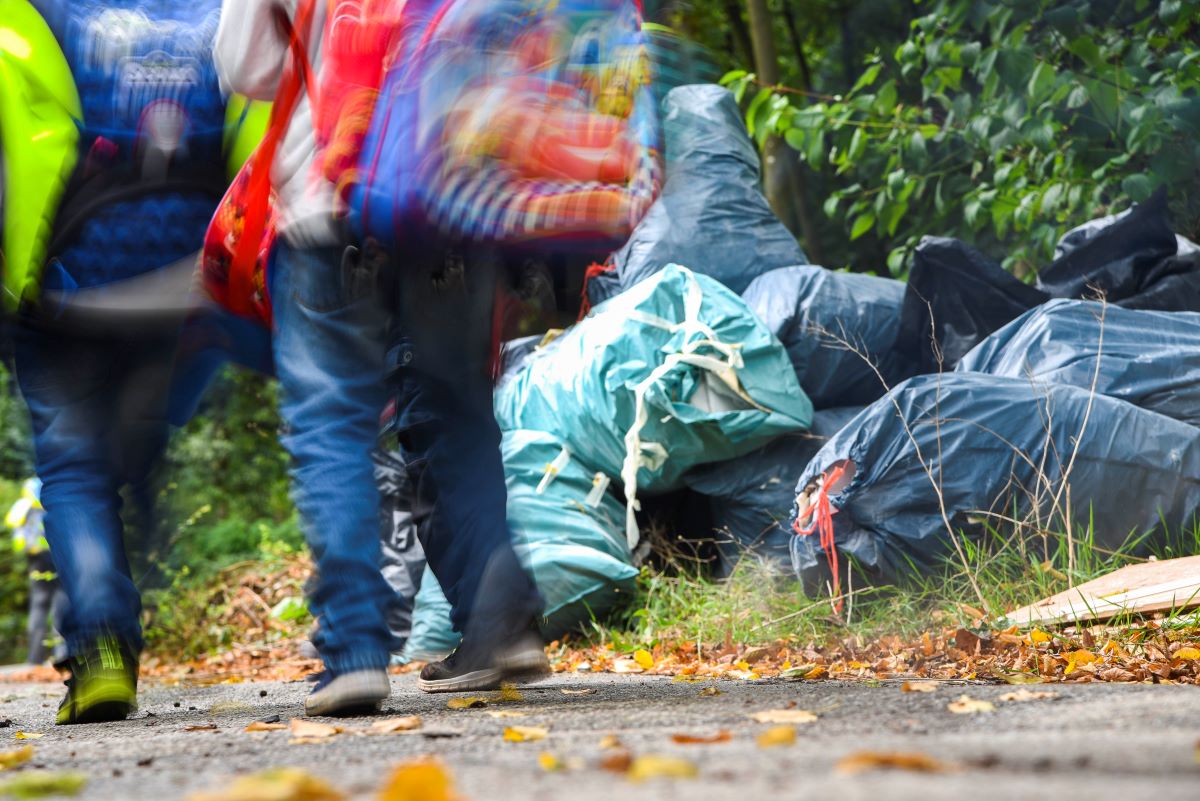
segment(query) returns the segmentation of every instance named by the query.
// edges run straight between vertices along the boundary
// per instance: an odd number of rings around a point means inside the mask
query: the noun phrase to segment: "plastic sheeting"
[[[1060,530],[1068,497],[1077,534],[1082,537],[1093,519],[1095,545],[1114,550],[1135,534],[1159,531],[1162,520],[1173,533],[1193,524],[1200,505],[1200,429],[1119,400],[1066,385],[1035,386],[1025,379],[962,373],[912,378],[849,422],[814,458],[797,483],[797,495],[818,483],[823,473],[848,459],[856,465],[852,478],[829,493],[836,548],[842,558],[851,557],[874,579],[891,580],[911,572],[933,572],[951,548],[927,465],[942,492],[946,511],[955,527],[975,530],[974,521],[990,519],[999,527],[1004,516],[1025,519],[1035,513],[1050,530]],[[816,534],[791,539],[793,567],[808,586],[822,586],[828,567]]]
[[[984,340],[961,361],[956,370],[1025,379],[1039,385],[1062,384],[1088,389],[1095,384],[1095,392],[1120,399],[1192,425],[1200,426],[1200,313],[1136,311],[1095,302],[1056,300],[1032,310]]]
[[[626,530],[631,550],[637,544],[637,493],[680,489],[683,473],[697,465],[729,459],[750,451],[782,433],[807,430],[812,420],[812,405],[799,386],[782,346],[734,293],[711,278],[674,264],[594,309],[589,316],[530,357],[523,370],[496,388],[495,409],[502,432],[524,429],[548,432],[581,461],[619,481],[627,499]]]
[[[623,506],[608,490],[608,479],[569,454],[551,435],[534,431],[505,432],[501,446],[508,488],[508,518],[513,529],[515,551],[533,577],[545,602],[542,629],[544,636],[554,639],[595,617],[603,616],[632,591],[636,571],[626,544]],[[407,656],[449,651],[459,639],[451,630],[449,607],[432,574],[427,573],[416,601],[413,629]]]
[[[790,544],[792,533],[788,520],[795,501],[795,483],[811,459],[832,436],[861,411],[861,406],[815,411],[811,431],[783,436],[748,454],[725,462],[704,466],[688,473],[684,478],[690,490],[708,497],[719,560],[714,572],[718,576],[727,576],[741,558],[750,554],[785,573],[791,569]]]
[[[717,85],[698,84],[671,89],[663,103],[663,127],[667,165],[662,195],[651,207],[626,244],[612,256],[618,281],[602,280],[589,283],[589,297],[594,304],[609,298],[612,292],[628,288],[670,264],[679,264],[717,279],[737,293],[742,293],[755,277],[775,268],[808,263],[799,243],[773,213],[760,189],[760,164],[757,150],[747,133],[740,110],[731,92]]]
[[[895,348],[900,327],[900,316],[906,285],[893,279],[845,272],[833,272],[820,267],[804,265],[777,269],[754,279],[742,298],[785,347],[802,387],[817,409],[870,403],[883,395],[886,389],[915,373]]]

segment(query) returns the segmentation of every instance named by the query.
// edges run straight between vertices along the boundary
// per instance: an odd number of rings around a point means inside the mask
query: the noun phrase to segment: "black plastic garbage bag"
[[[1065,384],[1089,390],[1094,385],[1097,393],[1117,398],[1195,426],[1200,426],[1200,313],[1137,311],[1089,301],[1054,300],[1029,312],[984,340],[959,363],[956,370],[1028,380],[1038,385]]]
[[[917,373],[931,373],[952,369],[967,352],[987,336],[1030,309],[1050,299],[1048,294],[1025,284],[974,248],[958,240],[938,237],[925,237],[916,249],[902,309],[897,349],[914,367]]]
[[[1034,386],[1027,380],[967,373],[914,377],[850,421],[811,461],[796,489],[819,502],[822,475],[844,465],[850,478],[828,493],[834,541],[841,558],[852,557],[873,580],[893,580],[908,573],[934,571],[952,548],[942,517],[936,481],[950,523],[971,535],[989,521],[1005,532],[1007,518],[1040,520],[1046,531],[1063,531],[1068,497],[1076,538],[1084,539],[1091,519],[1095,545],[1110,549],[1121,548],[1135,535],[1152,532],[1160,542],[1168,536],[1160,527],[1164,522],[1172,535],[1195,524],[1200,502],[1200,429],[1119,400],[1067,385]],[[829,568],[816,533],[791,539],[793,567],[808,586],[823,587]]]
[[[1092,221],[1068,233],[1057,245],[1055,261],[1038,273],[1036,286],[1053,297],[1084,298],[1100,292],[1109,300],[1116,302],[1135,296],[1150,286],[1157,277],[1155,267],[1178,252],[1178,242],[1168,220],[1166,192],[1163,188],[1146,201],[1115,217]]]
[[[719,561],[713,570],[717,577],[727,577],[741,557],[752,554],[783,573],[791,570],[790,543],[792,532],[789,524],[790,514],[795,501],[795,483],[811,459],[842,426],[859,413],[863,407],[846,407],[815,412],[811,431],[782,436],[750,454],[696,469],[684,477],[689,489],[708,498]]]
[[[784,345],[803,388],[818,409],[870,403],[883,395],[886,389],[916,373],[908,361],[895,350],[906,285],[893,279],[843,272],[833,272],[817,266],[804,265],[773,270],[755,279],[743,295],[747,304]]]
[[[664,190],[624,246],[613,255],[621,291],[673,263],[713,277],[739,294],[761,273],[780,267],[808,262],[797,241],[772,212],[760,189],[760,164],[757,150],[747,133],[739,107],[730,91],[713,84],[697,84],[673,88],[663,101],[663,125],[667,163]],[[608,298],[615,287],[612,282],[598,281],[589,283],[589,298],[594,305]]]

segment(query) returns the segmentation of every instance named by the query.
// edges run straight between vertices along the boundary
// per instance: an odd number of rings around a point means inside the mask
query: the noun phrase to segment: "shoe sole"
[[[501,660],[498,667],[475,671],[451,678],[435,680],[418,679],[418,688],[427,693],[441,693],[492,690],[499,688],[503,683],[528,684],[545,678],[550,672],[549,665],[544,653],[540,649],[517,654]]]
[[[305,714],[311,716],[346,716],[376,712],[390,695],[391,691],[390,681],[385,673],[377,674],[373,672],[367,675],[350,674],[335,680],[334,684],[319,693],[308,696],[305,702]],[[338,687],[330,692],[335,683]]]
[[[56,719],[56,725],[91,724],[124,720],[137,711],[136,695],[123,688],[107,687],[75,702],[73,713],[66,720]]]

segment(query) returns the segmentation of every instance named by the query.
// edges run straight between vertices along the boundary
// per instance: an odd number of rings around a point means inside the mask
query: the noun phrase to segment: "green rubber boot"
[[[134,650],[113,636],[102,636],[81,655],[71,657],[68,662],[71,675],[66,682],[68,692],[59,707],[56,721],[58,725],[104,722],[124,719],[137,710],[136,697],[137,693],[138,659]]]

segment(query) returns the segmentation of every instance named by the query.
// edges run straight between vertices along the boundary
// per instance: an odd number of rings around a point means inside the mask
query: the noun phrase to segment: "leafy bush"
[[[756,77],[746,71],[729,72],[724,81],[748,99],[747,123],[760,142],[774,132],[834,189],[824,200],[824,211],[856,246],[840,249],[837,266],[854,260],[851,252],[871,252],[869,238],[886,246],[888,270],[901,276],[922,234],[964,237],[985,249],[1006,253],[1005,266],[1023,276],[1047,262],[1064,228],[1148,197],[1158,186],[1167,185],[1178,230],[1190,237],[1200,234],[1200,62],[1200,0],[1007,1],[916,0],[926,13],[912,22],[910,35],[892,51],[874,54],[848,93],[817,98],[765,86],[750,96]]]

